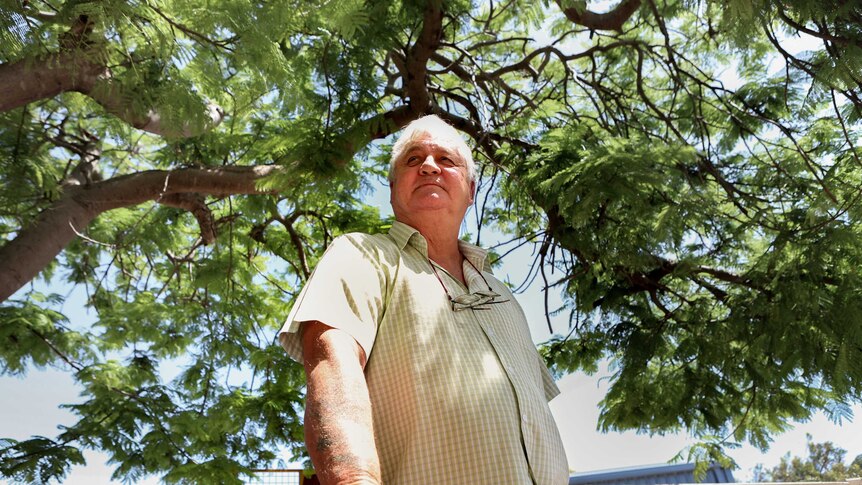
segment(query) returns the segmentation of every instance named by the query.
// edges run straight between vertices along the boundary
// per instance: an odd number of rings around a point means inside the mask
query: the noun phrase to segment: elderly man
[[[460,226],[475,193],[476,172],[470,150],[456,130],[435,116],[427,116],[409,124],[393,148],[390,169],[391,203],[396,221],[387,235],[348,234],[333,241],[298,298],[279,336],[288,354],[304,364],[308,381],[305,423],[307,448],[322,484],[383,483],[388,485],[441,484],[566,484],[568,476],[566,457],[547,402],[559,392],[532,343],[524,314],[505,285],[492,276],[485,251],[458,239]]]

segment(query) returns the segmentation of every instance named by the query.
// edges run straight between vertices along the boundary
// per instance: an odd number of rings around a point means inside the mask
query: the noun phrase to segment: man
[[[532,343],[524,314],[505,285],[492,276],[484,250],[458,239],[460,225],[475,195],[475,167],[469,148],[456,130],[434,115],[411,122],[393,147],[390,170],[391,203],[396,221],[387,235],[348,234],[334,240],[298,298],[279,336],[288,354],[304,364],[308,381],[305,423],[307,448],[322,484],[514,484],[563,485],[568,479],[566,457],[547,402],[559,392]]]

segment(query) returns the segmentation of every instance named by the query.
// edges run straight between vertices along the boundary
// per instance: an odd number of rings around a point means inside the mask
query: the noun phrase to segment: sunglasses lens
[[[488,291],[479,291],[469,294],[463,294],[451,299],[453,310],[457,311],[470,308],[475,309],[487,309],[482,307],[482,305],[507,302],[509,300],[496,300],[500,295],[496,293]]]

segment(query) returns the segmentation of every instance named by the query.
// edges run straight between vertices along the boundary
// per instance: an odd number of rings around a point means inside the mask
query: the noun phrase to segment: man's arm
[[[373,432],[371,405],[363,370],[366,358],[364,351],[349,334],[319,322],[305,322],[302,331],[302,340],[305,370],[307,378],[307,390],[305,416],[305,437],[308,450],[321,483],[326,485],[369,484],[381,484],[381,473]]]

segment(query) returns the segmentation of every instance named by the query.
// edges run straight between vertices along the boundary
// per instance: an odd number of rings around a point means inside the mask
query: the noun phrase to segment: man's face
[[[395,164],[390,199],[396,219],[409,224],[421,217],[430,216],[448,218],[445,220],[456,220],[460,224],[468,207],[473,201],[474,183],[468,180],[467,164],[450,145],[428,133],[409,144]]]

